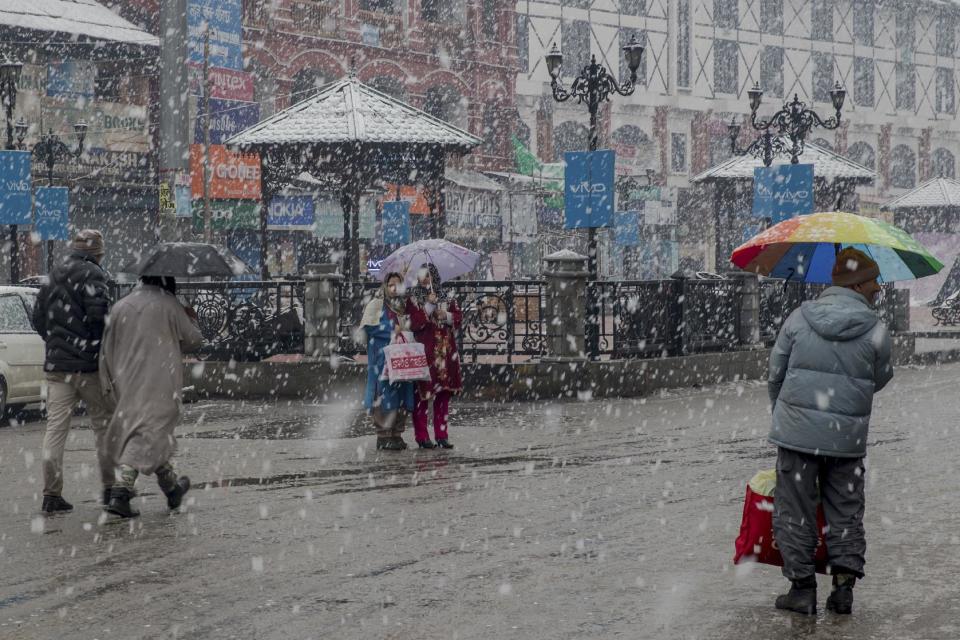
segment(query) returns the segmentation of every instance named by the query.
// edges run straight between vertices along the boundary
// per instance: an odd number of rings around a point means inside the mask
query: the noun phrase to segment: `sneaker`
[[[45,513],[54,513],[71,511],[74,507],[60,496],[53,496],[43,495],[42,510]]]
[[[431,449],[436,448],[436,445],[428,439],[422,441],[418,440],[417,443],[420,449]]]
[[[816,615],[816,579],[814,575],[807,578],[799,580],[794,580],[788,593],[777,597],[775,604],[776,609],[787,610],[808,615]]]
[[[140,513],[131,507],[130,502],[135,495],[133,490],[125,488],[119,488],[113,487],[111,491],[110,501],[105,510],[109,513],[125,518],[132,518],[140,515]]]
[[[826,602],[826,606],[827,610],[838,614],[847,615],[852,614],[853,594],[853,587],[857,577],[847,574],[835,574],[833,577],[833,589]]]
[[[436,445],[437,447],[445,449],[451,449],[455,447],[445,438],[443,439],[438,439]]]
[[[405,449],[404,443],[402,441],[398,442],[397,440],[392,439],[388,439],[388,441],[380,448],[384,450],[391,451],[401,451]]]
[[[167,502],[169,510],[175,510],[180,507],[183,497],[189,490],[191,486],[190,479],[185,476],[179,476],[173,489],[169,492],[164,492],[167,498]]]
[[[387,444],[392,440],[388,437],[377,437],[376,444],[376,449],[380,450],[381,449],[385,449]]]

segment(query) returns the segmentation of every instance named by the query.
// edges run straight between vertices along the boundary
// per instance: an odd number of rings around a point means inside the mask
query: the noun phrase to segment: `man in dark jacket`
[[[104,255],[104,243],[100,231],[88,229],[79,232],[72,243],[69,256],[51,271],[48,282],[39,293],[33,316],[34,326],[46,343],[45,369],[47,386],[47,425],[43,445],[43,470],[44,484],[42,510],[47,513],[72,510],[72,505],[61,496],[63,484],[63,454],[74,408],[79,400],[83,401],[91,418],[96,441],[105,505],[109,498],[109,491],[114,482],[114,468],[102,442],[112,411],[110,402],[101,391],[98,373],[98,357],[110,301],[106,274],[99,265]]]
[[[818,502],[822,503],[827,529],[825,540],[834,587],[826,602],[828,610],[848,614],[852,611],[854,580],[862,578],[866,545],[862,520],[865,508],[864,461],[873,398],[892,378],[890,337],[871,305],[880,289],[878,265],[864,253],[849,247],[838,254],[832,273],[833,285],[815,301],[807,302],[791,314],[782,327],[770,357],[768,386],[773,409],[773,422],[769,440],[778,446],[777,471],[773,520],[775,540],[784,560],[783,575],[793,582],[789,592],[777,598],[776,607],[809,614],[816,613],[816,585],[814,557],[818,539],[816,511]]]

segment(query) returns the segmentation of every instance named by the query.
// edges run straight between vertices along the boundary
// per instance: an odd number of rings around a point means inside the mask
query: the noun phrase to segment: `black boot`
[[[111,495],[111,487],[104,487],[102,494],[102,500],[101,505],[106,506],[109,504]]]
[[[376,446],[378,450],[387,448],[386,445],[391,441],[391,437],[377,437]]]
[[[408,446],[401,436],[394,436],[390,439],[399,445],[401,449],[406,450]]]
[[[438,446],[428,439],[422,441],[418,440],[417,442],[420,449],[433,449]]]
[[[451,449],[455,447],[445,438],[443,439],[438,439],[436,443],[437,447],[445,449]]]
[[[391,438],[387,438],[381,449],[389,451],[401,451],[405,449],[405,444],[402,440],[398,441],[398,439]]]
[[[139,512],[133,509],[130,504],[131,499],[135,496],[135,492],[131,489],[120,487],[122,488],[113,487],[111,491],[110,501],[106,508],[106,512],[125,518],[131,518],[139,516]]]
[[[48,514],[71,511],[74,507],[60,496],[52,496],[44,495],[42,503],[42,511]]]
[[[183,497],[189,490],[191,486],[189,478],[185,476],[180,476],[177,480],[173,488],[169,491],[164,490],[164,494],[166,495],[168,507],[171,510],[175,510],[180,507]]]
[[[839,614],[851,614],[853,601],[853,589],[856,579],[854,575],[846,573],[838,573],[833,576],[833,589],[826,602],[827,610]]]
[[[793,580],[791,587],[788,593],[777,597],[775,604],[777,609],[788,610],[803,614],[812,615],[816,615],[816,580],[815,576],[811,576],[798,580]]]

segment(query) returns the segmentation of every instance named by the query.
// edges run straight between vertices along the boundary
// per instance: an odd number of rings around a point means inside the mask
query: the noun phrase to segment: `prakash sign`
[[[261,194],[259,157],[255,154],[246,154],[230,151],[221,145],[210,145],[210,162],[211,174],[210,197],[218,199],[260,199]],[[191,165],[191,192],[194,198],[202,198],[204,194],[204,157],[202,145],[191,145],[190,153]]]

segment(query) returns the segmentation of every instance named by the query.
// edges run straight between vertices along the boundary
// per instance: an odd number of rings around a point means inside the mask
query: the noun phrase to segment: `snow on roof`
[[[875,172],[831,151],[807,141],[800,159],[801,163],[814,165],[814,176],[830,180],[838,178],[853,179],[862,182],[871,182],[877,177]],[[754,168],[764,166],[762,160],[749,155],[732,157],[690,179],[692,183],[708,182],[719,179],[754,179]],[[790,162],[789,156],[781,155],[774,158],[774,164]]]
[[[0,25],[45,32],[66,33],[100,41],[108,41],[155,47],[159,46],[159,39],[116,14],[106,7],[93,0],[3,0],[0,4]]]
[[[354,142],[377,144],[403,143],[414,144],[435,144],[448,147],[472,148],[481,144],[481,140],[458,128],[363,84],[354,77],[348,77],[322,88],[319,94],[290,107],[230,138],[225,144],[232,147],[281,144],[332,144]]]
[[[960,181],[947,178],[937,178],[928,181],[900,196],[882,205],[881,209],[892,210],[906,208],[927,208],[960,207]]]

